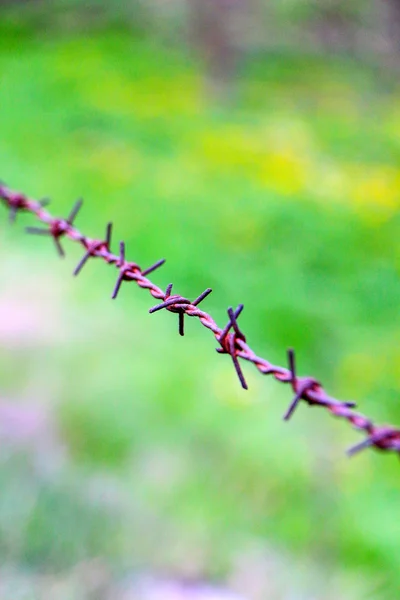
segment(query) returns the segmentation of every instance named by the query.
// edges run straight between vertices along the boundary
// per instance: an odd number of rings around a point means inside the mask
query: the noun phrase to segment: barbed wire
[[[382,426],[376,425],[367,417],[355,411],[355,403],[350,401],[340,401],[328,395],[319,381],[312,377],[298,377],[296,370],[295,354],[293,349],[288,350],[288,368],[277,366],[256,355],[246,342],[246,337],[239,326],[238,319],[244,307],[241,303],[235,310],[230,306],[227,311],[228,319],[226,326],[221,329],[209,314],[198,307],[212,291],[209,287],[192,301],[178,294],[172,294],[172,284],[168,285],[165,291],[154,284],[147,276],[163,265],[165,260],[160,260],[144,270],[138,264],[127,260],[125,254],[125,243],[120,241],[118,255],[113,254],[110,248],[111,244],[112,224],[108,222],[104,239],[92,239],[82,234],[74,225],[75,218],[82,206],[82,200],[77,201],[66,219],[54,217],[44,209],[49,204],[49,199],[34,200],[19,192],[13,191],[0,182],[0,198],[9,210],[9,219],[11,223],[15,221],[18,213],[24,211],[34,214],[46,227],[27,227],[26,231],[31,234],[51,236],[57,251],[61,257],[65,255],[61,240],[64,236],[82,245],[84,254],[73,273],[76,277],[90,258],[100,258],[118,269],[118,276],[111,298],[116,299],[123,283],[133,281],[141,288],[148,289],[152,297],[160,301],[148,311],[152,314],[165,309],[178,315],[178,330],[180,335],[184,336],[184,320],[185,316],[198,318],[202,325],[212,332],[218,344],[217,353],[230,355],[241,386],[248,389],[239,359],[252,363],[262,375],[272,375],[276,380],[291,385],[294,396],[283,418],[289,420],[301,401],[311,406],[322,406],[331,414],[342,419],[367,435],[364,440],[346,451],[351,456],[368,447],[400,453],[400,429],[387,425]]]

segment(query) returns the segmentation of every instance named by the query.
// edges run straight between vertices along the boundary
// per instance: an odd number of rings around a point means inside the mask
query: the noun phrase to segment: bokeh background
[[[194,298],[209,285],[214,290],[203,305],[223,327],[227,306],[246,305],[240,322],[255,352],[285,366],[287,346],[296,348],[299,373],[314,375],[338,398],[356,400],[360,410],[378,422],[400,423],[399,270],[400,200],[400,2],[393,0],[336,1],[332,0],[132,0],[128,2],[63,0],[18,2],[0,2],[0,174],[9,186],[37,198],[51,196],[53,214],[65,216],[78,196],[86,200],[76,224],[89,235],[100,238],[109,219],[115,223],[113,247],[124,238],[128,257],[144,267],[165,256],[167,263],[152,278],[162,288],[172,281],[178,293]],[[187,336],[178,338],[176,317],[169,313],[147,314],[154,302],[146,292],[126,283],[116,301],[109,300],[117,272],[98,261],[90,261],[76,281],[71,274],[81,255],[80,248],[66,241],[67,258],[61,262],[49,238],[26,237],[22,229],[34,220],[23,214],[11,228],[3,211],[0,230],[0,599],[21,598],[174,599],[239,598],[250,600],[399,598],[400,468],[398,457],[367,451],[349,461],[343,451],[363,437],[323,411],[302,406],[288,425],[281,418],[292,396],[289,389],[243,365],[251,390],[241,391],[229,357],[216,355],[214,337],[196,322],[187,322]]]

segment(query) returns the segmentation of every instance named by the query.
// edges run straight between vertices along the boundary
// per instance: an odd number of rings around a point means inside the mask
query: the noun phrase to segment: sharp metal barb
[[[347,408],[355,408],[357,407],[357,403],[353,401],[345,401],[344,404]]]
[[[236,318],[235,314],[233,311],[232,307],[231,307],[227,310],[231,325],[233,328],[237,337],[244,339],[245,337],[244,335],[239,328]]]
[[[53,239],[57,250],[60,257],[64,258],[65,256],[65,252],[57,236],[53,236]]]
[[[41,228],[28,226],[28,227],[25,228],[26,233],[30,234],[39,235],[52,235],[50,230],[48,229]]]
[[[298,404],[302,396],[303,392],[304,391],[301,391],[296,394],[289,407],[283,418],[285,421],[289,420],[297,407]]]
[[[167,286],[165,294],[165,298],[168,298],[171,294],[172,289],[173,285],[172,283]]]
[[[391,431],[387,429],[389,428],[384,428],[384,429],[375,433],[370,435],[364,440],[358,444],[347,450],[347,453],[350,457],[364,449],[374,445],[382,441],[390,435]]]
[[[160,267],[165,263],[165,259],[162,259],[160,260],[148,268],[141,272],[142,276],[146,276]]]
[[[165,301],[149,309],[149,313],[151,314],[158,311],[173,305],[176,304],[189,304],[188,300],[184,298],[170,298]]]
[[[10,224],[13,224],[15,222],[18,210],[15,206],[11,206],[9,212],[9,220]]]
[[[227,310],[229,321],[230,329],[232,326],[236,334],[238,328],[235,315],[232,307],[229,307]]]
[[[205,291],[192,302],[192,305],[196,306],[197,305],[205,299],[212,291],[212,289],[211,288],[207,288]]]
[[[365,449],[372,446],[374,444],[374,440],[370,438],[368,438],[355,445],[346,451],[346,454],[350,457],[351,457]]]
[[[239,317],[244,308],[244,305],[242,304],[240,304],[234,313],[236,320]]]
[[[120,265],[118,266],[122,267],[125,261],[125,244],[122,240],[120,243]]]
[[[295,356],[294,351],[291,347],[288,351],[288,355],[289,369],[291,373],[291,380],[292,386],[295,392],[295,396],[292,401],[290,405],[283,418],[286,421],[290,419],[296,408],[305,390],[301,390],[298,392],[296,392],[296,373]]]
[[[90,257],[91,256],[90,252],[87,252],[82,258],[79,262],[73,273],[74,276],[77,276]]]
[[[93,245],[90,245],[89,248],[90,248],[85,254],[73,272],[74,276],[78,275],[79,273],[90,257],[95,256],[94,252],[103,246],[102,242],[97,242]],[[104,244],[108,252],[109,250],[111,235],[112,224],[108,222],[106,229],[106,238]]]
[[[69,216],[67,219],[67,223],[70,225],[72,225],[81,207],[82,207],[83,201],[82,199],[78,199],[73,207]]]
[[[178,317],[179,315],[179,333],[183,338],[184,334],[184,318],[185,314],[182,310],[182,312],[179,312]]]
[[[119,292],[123,279],[123,273],[120,272],[115,286],[111,298],[114,299],[116,298]]]
[[[290,348],[288,350],[288,357],[289,369],[291,373],[292,377],[292,385],[294,385],[296,380],[296,371],[295,356],[294,349]]]
[[[112,229],[112,224],[110,221],[107,225],[106,230],[106,236],[105,243],[108,251],[109,250],[110,250],[111,241]]]
[[[230,344],[230,354],[237,374],[240,382],[243,389],[247,390],[248,388],[247,384],[244,377],[242,370],[235,352],[234,338],[232,336]]]
[[[42,208],[46,207],[47,206],[50,204],[50,199],[48,198],[44,198],[40,200],[39,199],[39,203]]]
[[[222,331],[219,337],[219,340],[222,341],[225,337],[232,326],[232,323],[230,319],[228,323]],[[241,304],[240,304],[237,309],[233,313],[236,319],[238,318],[242,311],[245,305]]]

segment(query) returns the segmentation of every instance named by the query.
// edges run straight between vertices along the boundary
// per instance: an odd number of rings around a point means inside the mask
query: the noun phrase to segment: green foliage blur
[[[29,27],[15,27],[5,18],[0,34],[0,71],[1,75],[0,148],[1,176],[9,186],[37,198],[52,197],[51,212],[66,216],[77,196],[86,199],[76,224],[89,235],[101,237],[109,220],[114,222],[113,249],[124,238],[128,257],[145,267],[164,256],[168,263],[151,277],[161,288],[173,281],[175,292],[194,298],[208,286],[214,289],[203,305],[221,326],[227,321],[226,308],[244,302],[241,325],[253,350],[277,364],[285,365],[287,347],[296,348],[299,373],[316,376],[338,398],[356,400],[362,412],[378,422],[400,423],[399,271],[400,198],[400,87],[396,82],[386,87],[371,69],[349,59],[274,53],[259,54],[241,70],[233,100],[226,106],[209,100],[199,62],[184,47],[113,27],[97,33],[32,33]],[[16,578],[41,574],[67,573],[75,581],[77,565],[96,559],[117,578],[124,572],[147,570],[222,579],[252,598],[327,598],[395,597],[399,585],[399,466],[397,457],[368,451],[349,461],[343,451],[362,437],[321,410],[301,406],[289,424],[281,422],[292,392],[243,364],[250,389],[242,392],[228,357],[216,355],[214,338],[197,323],[187,319],[185,338],[178,338],[176,316],[166,312],[147,314],[154,301],[145,291],[125,283],[117,301],[110,301],[116,270],[92,260],[75,281],[70,274],[81,256],[80,248],[66,242],[67,260],[60,262],[49,239],[24,236],[21,229],[33,219],[21,214],[13,228],[7,226],[4,211],[1,228],[0,395],[22,409],[37,405],[52,417],[38,438],[24,445],[9,439],[0,452],[0,561]],[[268,556],[280,557],[267,583],[258,556],[271,568]],[[245,569],[244,581],[258,581],[258,592],[240,582]],[[283,589],[271,592],[272,576]],[[86,597],[82,590],[62,597]]]

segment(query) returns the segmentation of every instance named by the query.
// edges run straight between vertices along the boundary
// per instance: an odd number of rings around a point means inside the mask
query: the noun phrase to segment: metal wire
[[[212,291],[209,287],[193,301],[178,294],[172,294],[172,283],[164,291],[146,277],[165,263],[163,258],[145,270],[135,263],[125,259],[125,243],[120,241],[119,254],[115,255],[110,251],[112,227],[111,222],[107,225],[105,239],[92,239],[82,234],[73,224],[82,204],[82,200],[77,201],[67,219],[55,218],[45,210],[49,199],[36,201],[0,183],[0,198],[9,210],[10,222],[14,222],[18,213],[24,211],[32,213],[44,224],[45,228],[27,227],[27,232],[33,234],[47,235],[51,237],[61,258],[65,255],[61,242],[62,237],[66,237],[80,244],[85,252],[73,273],[77,276],[90,258],[100,258],[118,269],[118,277],[111,297],[114,299],[118,296],[122,283],[134,281],[141,288],[148,289],[152,297],[159,302],[148,311],[154,313],[164,309],[178,315],[179,335],[184,335],[184,316],[197,317],[201,324],[213,333],[218,344],[217,353],[230,355],[241,386],[245,389],[248,388],[239,359],[251,362],[262,375],[271,375],[280,382],[290,384],[295,395],[284,416],[284,420],[289,420],[300,403],[304,402],[311,406],[324,407],[329,413],[346,421],[367,435],[363,441],[349,449],[347,453],[351,456],[368,447],[373,447],[379,450],[397,452],[400,456],[400,430],[389,425],[381,426],[376,425],[367,417],[355,411],[355,402],[341,401],[327,394],[320,382],[312,377],[299,377],[296,373],[295,354],[293,349],[288,350],[288,368],[279,367],[256,355],[246,342],[246,338],[238,324],[238,319],[243,309],[243,305],[239,305],[235,311],[231,306],[227,311],[228,321],[224,328],[219,327],[208,313],[197,307]]]

